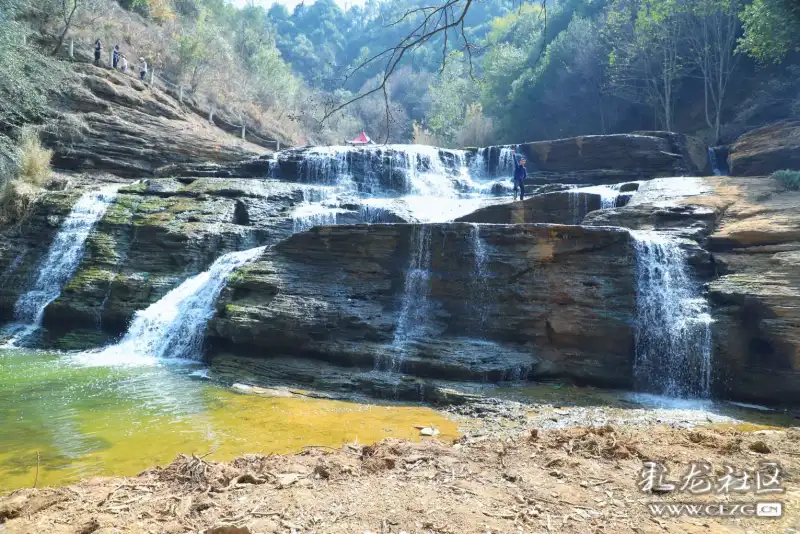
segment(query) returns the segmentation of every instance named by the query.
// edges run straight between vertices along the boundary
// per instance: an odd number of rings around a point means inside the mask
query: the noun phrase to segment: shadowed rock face
[[[684,135],[665,132],[644,132],[640,134],[623,134],[584,136],[548,141],[525,143],[516,146],[518,151],[526,157],[529,167],[529,183],[536,184],[548,183],[595,184],[605,184],[667,176],[707,174],[707,157],[704,146],[700,157],[699,141]],[[472,149],[480,152],[488,163],[488,173],[491,177],[497,174],[499,147],[492,147],[488,149]]]
[[[261,259],[237,272],[224,290],[209,331],[215,350],[265,358],[285,355],[323,360],[341,366],[393,368],[418,377],[464,380],[499,380],[517,377],[563,376],[594,384],[626,386],[631,382],[632,316],[634,305],[634,260],[626,230],[550,225],[481,225],[476,238],[474,225],[453,223],[429,225],[336,226],[319,228],[294,236],[267,251]],[[409,264],[421,265],[416,243],[428,242],[429,260],[426,277],[409,277]],[[407,298],[410,286],[421,281],[423,297]],[[413,328],[408,331],[409,317],[413,318]]]
[[[730,174],[737,176],[753,176],[768,175],[775,171],[785,169],[800,169],[800,121],[784,121],[775,124],[754,130],[743,135],[731,145],[728,160]]]
[[[599,194],[584,193],[554,192],[533,196],[525,200],[489,206],[457,219],[456,222],[508,224],[539,223],[570,224],[579,224],[589,212],[601,209],[601,198]]]

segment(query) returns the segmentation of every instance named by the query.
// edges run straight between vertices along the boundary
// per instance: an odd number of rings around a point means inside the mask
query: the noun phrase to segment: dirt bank
[[[390,438],[370,447],[351,444],[340,449],[308,448],[298,455],[246,456],[225,464],[184,456],[164,468],[154,468],[134,478],[99,478],[63,488],[19,490],[0,499],[0,531],[4,533],[177,533],[181,532],[244,533],[391,533],[632,532],[791,532],[799,527],[800,493],[797,486],[800,451],[800,430],[744,432],[733,430],[603,427],[590,430],[583,428],[531,431],[519,438],[465,437],[452,444],[432,439],[418,444]],[[779,480],[786,493],[759,495],[744,493],[697,495],[684,492],[642,493],[637,486],[644,460],[662,461],[671,469],[667,478],[679,481],[693,461],[708,461],[718,476],[723,474],[723,464],[754,471],[762,461],[778,461],[785,471]],[[729,504],[758,501],[782,501],[782,519],[652,518],[646,504],[656,502],[704,502]]]

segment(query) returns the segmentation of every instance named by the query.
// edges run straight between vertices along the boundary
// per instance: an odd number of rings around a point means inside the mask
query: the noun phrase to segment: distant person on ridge
[[[112,60],[113,68],[117,69],[120,58],[120,53],[119,46],[117,43],[114,48],[112,56]]]
[[[140,57],[140,78],[143,82],[147,73],[147,64],[144,57]]]
[[[122,73],[127,73],[128,63],[125,55],[123,54],[121,57],[120,69]]]
[[[523,157],[517,163],[517,157],[515,154],[514,159],[516,164],[515,167],[513,180],[514,182],[514,201],[517,197],[517,191],[519,188],[520,200],[524,200],[524,182],[527,177],[526,161]]]
[[[102,47],[100,39],[95,40],[94,48],[94,52],[95,64],[98,65],[101,57],[101,51]]]

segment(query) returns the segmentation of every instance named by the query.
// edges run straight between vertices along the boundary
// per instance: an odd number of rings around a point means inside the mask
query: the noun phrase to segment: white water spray
[[[474,256],[474,264],[472,298],[475,303],[476,312],[477,312],[479,328],[484,330],[488,317],[488,311],[486,307],[486,303],[488,295],[487,278],[488,250],[485,242],[480,235],[480,224],[474,223],[471,233],[472,249]]]
[[[654,232],[632,232],[637,258],[637,303],[636,350],[634,366],[634,377],[638,387],[674,397],[709,397],[712,360],[711,337],[711,319],[705,299],[700,294],[700,287],[690,277],[685,253],[676,241]]]
[[[105,213],[108,207],[115,198],[120,185],[112,185],[83,194],[76,203],[62,224],[41,264],[37,278],[31,289],[19,297],[15,305],[14,314],[15,324],[9,328],[15,334],[5,345],[12,346],[26,338],[40,327],[46,306],[57,299],[66,283],[72,278],[84,255],[86,241],[92,229]]]
[[[85,365],[149,365],[164,359],[197,361],[201,359],[203,342],[207,323],[213,316],[215,311],[214,305],[230,274],[236,269],[258,258],[267,247],[259,247],[243,251],[228,253],[218,258],[209,269],[188,279],[149,307],[136,313],[126,334],[119,343],[98,351],[83,353],[75,357],[78,362]]]
[[[411,259],[405,280],[401,309],[395,331],[393,343],[393,352],[389,359],[387,370],[396,371],[401,371],[403,356],[408,342],[415,339],[423,334],[427,323],[429,305],[431,252],[430,247],[431,234],[428,225],[415,225],[411,238]],[[376,361],[376,367],[381,368],[381,361]]]

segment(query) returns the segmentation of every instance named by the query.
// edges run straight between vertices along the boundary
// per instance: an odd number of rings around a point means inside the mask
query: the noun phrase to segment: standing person
[[[120,53],[119,46],[117,43],[114,48],[112,56],[112,60],[113,68],[117,69],[120,58]]]
[[[526,162],[525,158],[521,158],[515,167],[513,180],[514,182],[514,201],[517,197],[517,191],[519,188],[520,200],[524,200],[524,189],[525,185],[524,182],[527,177]],[[515,154],[514,158],[517,162],[517,157]]]
[[[121,57],[120,69],[122,73],[126,73],[127,72],[128,64],[126,57],[123,53]]]
[[[144,80],[148,69],[147,64],[144,57],[140,57],[140,78],[143,82]]]
[[[100,39],[99,38],[95,41],[94,48],[94,52],[95,64],[98,65],[101,57],[101,51],[102,47]]]

